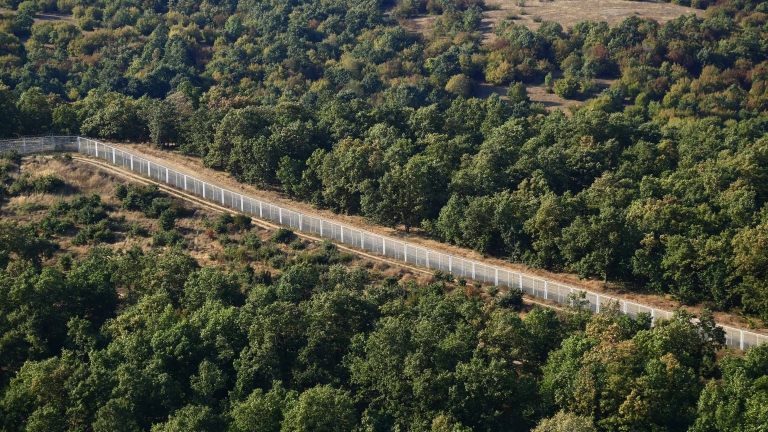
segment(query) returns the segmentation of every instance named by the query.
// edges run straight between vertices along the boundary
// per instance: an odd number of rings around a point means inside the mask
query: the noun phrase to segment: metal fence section
[[[354,247],[408,263],[495,285],[521,289],[526,294],[563,304],[569,304],[571,294],[583,292],[589,308],[596,313],[612,304],[617,304],[621,312],[633,318],[642,313],[649,314],[652,319],[667,319],[673,316],[671,312],[595,293],[502,268],[495,267],[435,251],[294,211],[220,187],[148,160],[137,155],[88,138],[65,136],[46,136],[0,141],[0,154],[14,150],[23,154],[61,151],[78,152],[101,159],[214,202],[222,206],[323,238],[327,238]],[[745,350],[768,341],[767,336],[724,325],[727,346]]]

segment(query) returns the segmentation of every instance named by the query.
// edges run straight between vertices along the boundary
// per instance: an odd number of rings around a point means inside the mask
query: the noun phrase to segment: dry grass
[[[518,2],[511,0],[488,0],[489,10],[484,13],[483,27],[487,38],[492,38],[492,27],[498,22],[504,19],[510,14],[518,14],[516,23],[524,25],[532,30],[536,30],[541,24],[533,19],[540,16],[543,21],[559,22],[565,29],[579,22],[588,20],[597,21],[605,21],[611,26],[615,26],[628,17],[633,16],[652,19],[662,23],[683,15],[696,14],[702,16],[704,11],[692,8],[657,2],[646,2],[622,0],[566,0],[544,1],[527,1],[523,7],[517,6]]]
[[[564,99],[551,92],[547,91],[547,87],[541,84],[530,84],[526,85],[526,92],[532,103],[539,103],[549,110],[560,109],[570,116],[570,111],[569,107],[579,107],[583,102],[583,100],[577,99]],[[507,87],[501,86],[497,86],[487,83],[482,83],[476,87],[474,96],[480,98],[486,98],[495,93],[499,95],[501,100],[508,100],[506,95]],[[599,92],[610,87],[614,80],[610,79],[593,79]],[[562,72],[554,73],[556,79],[562,78]]]
[[[652,19],[662,23],[683,15],[695,14],[703,17],[704,10],[651,1],[646,2],[623,0],[561,0],[547,1],[527,0],[521,8],[518,0],[487,0],[487,7],[480,28],[486,41],[494,39],[493,28],[499,22],[511,16],[516,16],[515,23],[524,25],[534,31],[541,25],[541,21],[559,22],[566,29],[581,21],[605,21],[611,26],[615,26],[628,17],[633,16]],[[404,20],[403,25],[407,30],[426,34],[430,33],[437,16],[424,15]]]

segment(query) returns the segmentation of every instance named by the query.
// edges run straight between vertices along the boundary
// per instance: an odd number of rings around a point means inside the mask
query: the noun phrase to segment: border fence
[[[104,160],[229,208],[286,226],[299,231],[334,240],[347,245],[419,266],[450,273],[454,275],[496,285],[520,289],[526,294],[564,304],[568,303],[570,294],[584,292],[590,310],[596,313],[613,302],[617,303],[621,312],[633,318],[642,313],[650,314],[652,320],[672,318],[672,312],[647,306],[565,285],[526,274],[488,265],[443,253],[291,210],[220,187],[148,160],[137,155],[88,138],[68,136],[47,136],[43,137],[28,137],[0,141],[0,154],[13,150],[23,154],[61,151],[78,152]],[[726,336],[726,345],[743,350],[768,342],[768,336],[721,324]]]

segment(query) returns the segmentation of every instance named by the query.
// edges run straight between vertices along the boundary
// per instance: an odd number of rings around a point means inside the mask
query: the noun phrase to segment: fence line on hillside
[[[617,302],[621,312],[635,318],[641,313],[649,313],[653,321],[658,318],[667,319],[673,316],[672,312],[655,308],[543,279],[527,274],[485,264],[432,250],[288,209],[223,188],[182,173],[129,152],[89,138],[68,136],[44,136],[0,141],[0,154],[13,150],[23,153],[66,151],[78,152],[104,160],[193,194],[226,207],[283,225],[299,231],[335,240],[341,243],[408,263],[499,286],[518,288],[530,295],[564,304],[569,303],[569,294],[584,292],[590,309],[596,313],[611,302]],[[721,324],[726,334],[726,345],[744,350],[756,345],[768,342],[768,336]]]

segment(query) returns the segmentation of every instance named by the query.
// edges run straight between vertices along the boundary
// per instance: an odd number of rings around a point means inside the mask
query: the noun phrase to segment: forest
[[[234,1],[43,0],[5,0],[0,29],[0,137],[57,133],[145,143],[200,157],[206,166],[224,170],[243,182],[283,191],[287,196],[338,212],[363,216],[372,223],[396,227],[527,265],[607,281],[631,290],[649,290],[688,303],[768,320],[767,193],[768,3],[749,0],[726,0],[693,4],[706,9],[702,18],[691,14],[662,24],[632,16],[613,28],[602,22],[582,22],[568,29],[546,21],[534,32],[510,19],[499,24],[491,41],[484,42],[479,27],[484,3],[477,1],[382,2],[370,0]],[[534,82],[561,96],[582,101],[564,113],[530,101],[524,88]],[[397,20],[422,12],[440,15],[430,35],[406,32]],[[474,98],[472,90],[482,83],[508,88],[504,97]],[[38,19],[45,13],[67,18],[54,21]],[[613,83],[598,87],[597,79]]]
[[[245,216],[212,212],[167,195],[155,186],[128,183],[87,170],[65,156],[20,158],[12,153],[0,161],[2,180],[7,190],[0,211],[0,431],[372,431],[401,430],[451,432],[478,430],[499,431],[759,431],[768,423],[768,344],[743,353],[723,352],[723,334],[706,310],[695,323],[682,309],[670,320],[652,320],[646,313],[633,320],[611,307],[594,316],[577,295],[565,311],[522,304],[519,291],[500,291],[498,287],[471,285],[438,273],[428,278],[415,278],[395,269],[358,259],[331,243],[304,240],[286,229],[262,229]],[[99,183],[81,180],[101,175]]]
[[[610,307],[592,316],[579,296],[560,311],[523,303],[519,292],[474,284],[442,273],[419,277],[364,261],[330,243],[310,242],[287,230],[262,229],[242,215],[217,214],[185,203],[150,185],[125,183],[103,175],[75,176],[82,169],[70,155],[25,157],[9,152],[0,161],[0,431],[387,431],[761,431],[768,423],[768,345],[742,353],[728,352],[709,310],[733,311],[757,324],[768,317],[768,3],[752,0],[674,1],[706,10],[665,22],[632,17],[615,26],[587,21],[568,28],[546,21],[533,31],[511,19],[501,22],[487,41],[481,31],[483,1],[233,0],[2,0],[0,7],[0,137],[69,133],[122,142],[145,142],[190,156],[243,182],[280,191],[294,199],[539,268],[607,281],[628,290],[651,291],[706,308],[696,318],[680,309],[671,320],[631,319]],[[539,85],[576,104],[563,112],[531,101],[525,87]],[[398,20],[425,13],[439,16],[429,35],[407,32]],[[474,97],[480,84],[504,88],[503,96]]]

